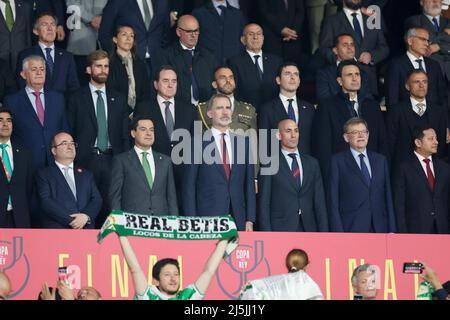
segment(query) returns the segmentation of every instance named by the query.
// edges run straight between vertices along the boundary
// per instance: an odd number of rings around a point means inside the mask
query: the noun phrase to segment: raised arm
[[[219,241],[215,249],[211,255],[206,263],[203,271],[195,283],[196,288],[198,289],[200,293],[205,294],[220,263],[222,259],[225,252],[226,247],[228,243],[228,239],[224,239]]]
[[[148,287],[147,279],[142,269],[131,245],[126,237],[120,236],[119,238],[122,250],[125,258],[130,270],[132,277],[136,294],[139,295],[144,295]]]

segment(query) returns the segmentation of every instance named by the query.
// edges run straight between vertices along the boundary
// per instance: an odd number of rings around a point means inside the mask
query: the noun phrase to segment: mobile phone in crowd
[[[65,266],[58,268],[58,280],[61,281],[62,281],[69,286],[70,286],[70,284],[68,278],[68,274],[67,267]]]
[[[421,274],[423,271],[424,267],[422,263],[418,263],[406,262],[403,265],[403,273],[410,274]]]

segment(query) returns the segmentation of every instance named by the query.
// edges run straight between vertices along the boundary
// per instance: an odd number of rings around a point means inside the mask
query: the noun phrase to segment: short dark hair
[[[345,60],[341,62],[340,62],[338,67],[337,70],[337,77],[342,77],[342,73],[344,68],[348,66],[354,66],[358,68],[360,71],[360,67],[356,61],[352,60]]]
[[[234,73],[232,69],[230,69],[232,68],[226,65],[220,65],[216,67],[213,73],[214,80],[215,78],[215,74],[221,69],[228,69],[232,71],[234,75]]]
[[[50,148],[52,148],[56,146],[55,143],[55,139],[57,135],[62,134],[67,134],[71,136],[73,140],[73,136],[68,132],[64,131],[60,131],[58,132],[52,136],[51,140],[50,141],[51,143]]]
[[[95,61],[101,60],[107,58],[109,59],[109,56],[107,52],[103,50],[99,49],[92,52],[87,56],[87,66],[89,66],[89,67],[93,65]]]
[[[172,258],[165,258],[160,260],[153,266],[152,275],[153,279],[160,281],[160,274],[163,267],[170,264],[175,265],[179,273],[180,271],[180,269],[179,264],[177,260]]]
[[[343,127],[343,132],[346,133],[348,132],[349,127],[356,125],[361,124],[365,125],[366,129],[369,130],[367,122],[363,119],[358,117],[354,117],[345,122],[345,123]]]
[[[0,109],[0,113],[8,113],[10,116],[12,120],[13,123],[14,121],[14,115],[12,111],[8,108],[4,106],[1,106]]]
[[[129,28],[133,30],[133,32],[135,32],[134,28],[131,25],[127,24],[122,24],[117,26],[115,32],[114,37],[117,37],[121,31],[122,28]],[[112,43],[112,47],[113,49],[111,52],[111,58],[117,55],[117,45],[111,38]],[[136,54],[136,39],[135,37],[131,51],[130,49],[133,58],[135,58]]]
[[[429,125],[423,125],[421,126],[415,126],[413,129],[413,138],[412,142],[415,149],[416,149],[415,142],[416,138],[417,140],[421,140],[423,139],[425,135],[424,131],[431,129],[432,129],[436,131],[434,128]]]
[[[130,130],[136,131],[138,126],[138,122],[142,120],[148,120],[152,121],[153,125],[155,125],[155,122],[149,115],[141,114],[140,115],[134,116],[130,124]]]
[[[347,33],[342,33],[338,35],[334,38],[334,47],[335,47],[339,44],[341,37],[347,36],[348,37],[352,38],[353,42],[354,40],[354,39],[352,35]]]
[[[57,16],[50,12],[44,12],[42,13],[41,13],[36,17],[35,22],[33,26],[33,29],[37,29],[39,25],[39,21],[42,17],[47,16],[48,16],[52,17],[55,21],[56,26],[58,26],[58,20]]]
[[[410,72],[409,72],[405,82],[406,85],[408,83],[411,77],[412,76],[416,74],[423,74],[427,76],[428,79],[428,73],[421,69],[414,69]]]
[[[162,71],[166,71],[170,70],[174,72],[177,76],[177,80],[178,79],[178,75],[176,70],[173,66],[169,65],[163,65],[161,66],[155,70],[154,79],[155,81],[159,81],[160,78],[160,74]]]
[[[300,73],[300,67],[299,69],[298,65],[294,62],[287,61],[289,62],[285,62],[279,67],[278,72],[278,77],[281,77],[282,73],[285,68],[289,66],[293,66],[297,68],[299,71]]]

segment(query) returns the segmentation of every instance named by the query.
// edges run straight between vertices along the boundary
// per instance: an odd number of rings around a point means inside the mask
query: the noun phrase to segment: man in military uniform
[[[219,93],[227,95],[230,99],[232,103],[232,122],[230,126],[230,129],[237,134],[244,133],[249,129],[254,129],[256,134],[257,127],[256,122],[256,109],[250,104],[245,102],[239,101],[234,98],[234,93],[236,86],[232,70],[228,67],[224,66],[219,66],[214,73],[214,80],[211,84],[218,94]],[[211,129],[212,120],[207,116],[206,109],[207,102],[202,102],[197,105],[199,117],[206,129]]]

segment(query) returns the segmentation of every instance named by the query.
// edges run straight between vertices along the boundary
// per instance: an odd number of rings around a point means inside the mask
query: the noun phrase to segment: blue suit
[[[54,163],[50,167],[44,168],[39,171],[36,176],[37,189],[42,208],[41,215],[41,224],[42,228],[70,228],[69,223],[74,219],[69,215],[77,213],[83,213],[88,215],[91,219],[91,223],[86,225],[85,228],[94,229],[94,220],[101,208],[102,203],[102,199],[96,186],[94,180],[92,173],[84,169],[74,166],[74,173],[77,198],[75,199],[71,190],[60,169]]]
[[[64,96],[57,92],[44,90],[45,107],[45,117],[44,126],[42,126],[24,88],[16,93],[5,97],[4,104],[10,108],[14,115],[14,128],[12,138],[12,142],[23,146],[32,152],[32,162],[34,170],[42,168],[53,162],[53,157],[50,151],[50,143],[53,136],[60,131],[65,131],[70,132],[65,113],[65,107]]]
[[[99,31],[98,38],[104,50],[111,51],[112,47],[112,39],[115,34],[116,27],[120,25],[129,25],[134,29],[135,35],[135,42],[138,56],[144,60],[147,47],[152,58],[162,46],[165,34],[169,31],[169,13],[167,1],[152,0],[153,10],[153,16],[148,30],[146,29],[142,15],[136,0],[109,0],[103,10],[102,21]]]
[[[53,73],[50,75],[47,67],[45,89],[58,91],[64,94],[67,92],[72,92],[80,87],[75,62],[72,54],[55,46],[54,65]],[[42,56],[45,59],[43,52],[37,44],[36,46],[31,47],[24,50],[19,53],[16,72],[17,81],[19,88],[24,88],[26,84],[25,80],[21,77],[20,73],[22,70],[22,64],[24,59],[29,56],[34,55]]]
[[[194,164],[185,165],[184,177],[182,185],[183,193],[183,214],[187,216],[219,216],[226,215],[232,212],[235,219],[238,230],[245,230],[245,222],[255,222],[256,212],[256,203],[254,179],[254,165],[250,164],[249,139],[245,137],[230,134],[233,159],[231,169],[231,174],[228,180],[222,163],[206,164],[203,159],[201,164]],[[215,143],[214,138],[209,141],[203,141],[201,151],[208,149],[204,154],[209,154],[212,149],[213,158],[217,153],[220,160],[219,152],[215,146],[208,146]],[[245,152],[238,153],[237,147],[245,144]],[[237,164],[238,159],[243,162],[241,157],[245,157],[245,164]]]
[[[368,150],[367,154],[372,174],[369,186],[365,180],[361,170],[358,165],[350,150],[347,150],[336,154],[332,157],[329,172],[329,180],[327,186],[327,198],[330,230],[333,232],[361,232],[366,233],[370,232],[385,233],[396,231],[395,220],[388,167],[386,158],[382,155]]]

